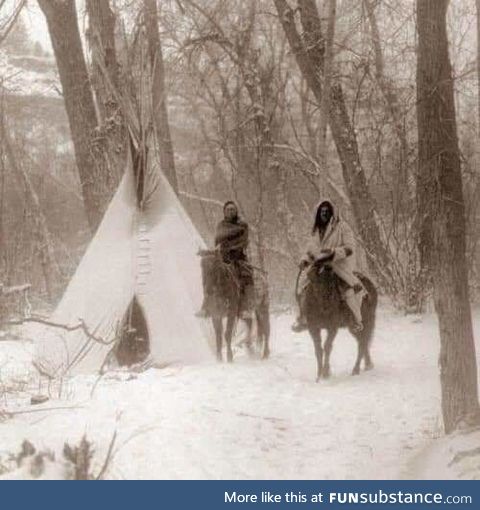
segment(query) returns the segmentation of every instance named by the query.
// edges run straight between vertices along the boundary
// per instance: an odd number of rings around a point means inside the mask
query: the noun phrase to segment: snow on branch
[[[40,317],[27,317],[18,320],[14,320],[6,321],[6,324],[11,325],[21,325],[25,323],[30,322],[42,324],[47,326],[64,330],[70,332],[80,329],[87,336],[89,340],[92,340],[103,345],[110,345],[115,342],[116,338],[110,340],[106,340],[91,333],[81,318],[77,325],[69,325],[57,323]]]
[[[207,203],[221,207],[223,207],[223,203],[219,200],[198,195],[193,194],[185,191],[179,191],[179,195],[189,199],[196,200],[205,203]]]

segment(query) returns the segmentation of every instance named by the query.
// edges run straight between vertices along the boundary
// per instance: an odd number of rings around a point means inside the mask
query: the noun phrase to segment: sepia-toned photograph
[[[480,0],[0,0],[0,480],[480,480],[480,409],[478,387],[480,336]]]

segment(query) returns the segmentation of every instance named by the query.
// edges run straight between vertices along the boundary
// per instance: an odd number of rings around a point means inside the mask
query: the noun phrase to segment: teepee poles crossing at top
[[[158,148],[155,142],[154,109],[152,102],[153,72],[147,55],[148,49],[143,25],[139,22],[131,44],[130,53],[137,56],[132,59],[124,77],[119,87],[113,83],[103,60],[95,53],[93,57],[97,66],[104,78],[106,85],[120,107],[124,118],[127,134],[131,161],[136,181],[137,199],[137,204],[141,210],[148,201],[158,185],[158,172],[160,168],[157,156]]]

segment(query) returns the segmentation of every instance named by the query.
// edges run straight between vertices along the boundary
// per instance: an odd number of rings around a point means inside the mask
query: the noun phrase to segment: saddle
[[[331,277],[333,281],[334,285],[334,289],[331,290],[337,293],[342,301],[344,301],[344,296],[346,292],[350,287],[344,280],[334,273],[332,267],[322,264],[316,264],[314,263],[311,269],[308,273],[308,280],[313,283],[315,279],[319,277],[320,273],[324,271],[327,271],[332,273]],[[368,293],[365,286],[361,283],[360,284],[356,284],[353,288],[355,293],[356,294],[363,291],[365,293],[363,297],[367,297]],[[358,279],[361,282],[365,279],[364,275],[356,270],[354,274]]]

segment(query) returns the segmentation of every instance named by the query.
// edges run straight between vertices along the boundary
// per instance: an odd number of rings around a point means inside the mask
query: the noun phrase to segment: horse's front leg
[[[318,382],[322,375],[323,369],[322,371],[323,363],[323,352],[322,345],[321,332],[320,328],[316,327],[309,326],[309,331],[313,341],[317,363],[317,376],[316,381]]]
[[[247,333],[246,337],[244,341],[247,348],[247,350],[250,356],[252,356],[254,352],[252,344],[252,340],[253,320],[251,319],[244,319],[244,321],[247,327]]]
[[[256,313],[257,325],[258,333],[263,342],[263,359],[267,359],[270,355],[269,341],[270,337],[270,321],[269,308],[268,304],[267,297],[264,297],[264,300],[261,306],[257,309]]]
[[[361,360],[363,359],[364,353],[364,344],[361,336],[354,335],[357,341],[357,358],[354,366],[352,371],[352,375],[358,375],[360,374],[360,370]]]
[[[337,333],[338,329],[328,329],[327,332],[327,336],[326,341],[324,347],[324,359],[322,373],[322,378],[326,378],[330,377],[330,356],[332,349],[333,343]]]
[[[233,330],[235,323],[235,315],[231,314],[230,314],[227,319],[227,323],[226,327],[225,338],[227,349],[227,361],[232,363],[233,359],[232,342]]]
[[[212,320],[215,333],[216,341],[216,352],[217,360],[222,362],[222,350],[223,336],[223,332],[222,317],[213,317]]]

